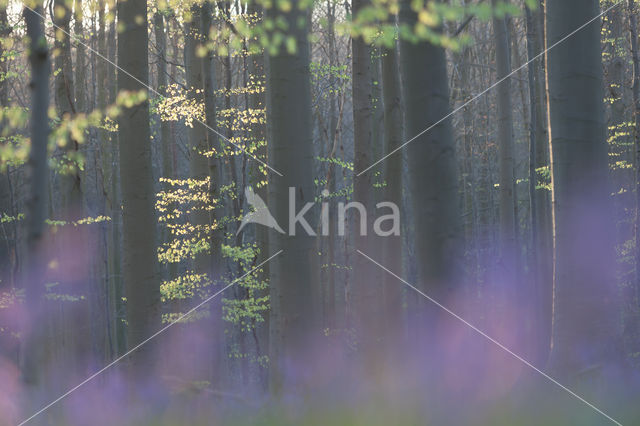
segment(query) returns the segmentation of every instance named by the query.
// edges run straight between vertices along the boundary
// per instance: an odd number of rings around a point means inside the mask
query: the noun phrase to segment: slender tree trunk
[[[156,12],[154,15],[154,32],[158,56],[156,68],[158,85],[157,90],[166,96],[167,82],[167,61],[166,38],[163,12]],[[171,138],[171,131],[169,122],[162,120],[160,124],[160,142],[162,149],[162,166],[163,176],[170,178],[174,176],[172,153],[171,145],[173,142]]]
[[[398,63],[398,48],[394,42],[394,46],[382,49],[382,81],[384,112],[384,153],[390,153],[402,144],[402,123],[401,90]],[[401,316],[402,312],[402,293],[398,287],[398,282],[396,278],[386,274],[384,282],[384,299],[385,305],[384,316],[387,323],[387,337],[403,335]],[[398,153],[386,159],[384,177],[386,184],[384,195],[384,201],[395,203],[400,208],[402,204],[402,156]],[[384,238],[383,258],[388,269],[397,274],[402,275],[402,238],[398,235],[391,235]]]
[[[308,11],[293,7],[288,13],[273,7],[267,10],[267,19],[282,18],[288,23],[290,32],[296,41],[297,51],[294,55],[281,49],[277,54],[267,57],[268,154],[271,166],[284,176],[269,175],[269,210],[280,225],[286,228],[289,223],[289,209],[293,207],[297,213],[307,202],[313,202],[316,197],[312,173],[313,163],[311,105],[308,32],[309,24]],[[269,349],[270,369],[270,387],[275,392],[290,391],[305,384],[299,373],[312,367],[306,363],[310,356],[308,343],[320,338],[320,326],[317,321],[316,302],[317,289],[315,240],[298,224],[293,223],[288,230],[296,235],[286,235],[272,231],[269,237],[270,255],[283,251],[270,262],[270,293],[271,309]],[[313,229],[313,210],[304,215]],[[297,26],[298,21],[306,22],[306,26]],[[290,191],[294,195],[290,203]]]
[[[185,42],[185,64],[187,85],[195,102],[205,105],[205,124],[216,129],[216,115],[212,68],[213,55],[209,54],[201,58],[197,54],[197,46],[203,43],[209,32],[211,24],[211,14],[209,2],[202,5],[194,5],[191,9],[191,21],[186,25]],[[189,131],[190,141],[190,177],[199,181],[209,180],[207,191],[211,200],[220,200],[220,166],[218,158],[208,158],[207,153],[211,151],[221,152],[219,141],[216,134],[206,128],[204,124],[194,121]],[[213,284],[219,284],[223,274],[224,264],[222,260],[221,249],[223,241],[222,229],[210,228],[216,223],[220,223],[221,215],[218,208],[214,210],[213,214],[206,210],[201,209],[192,214],[191,223],[199,229],[200,237],[209,243],[210,249],[197,255],[194,260],[194,271],[198,274],[206,274],[209,281]],[[224,363],[224,346],[220,342],[224,341],[224,328],[222,324],[221,304],[219,300],[215,300],[209,305],[215,340],[211,348],[213,378],[218,385],[225,385]]]
[[[15,236],[13,230],[16,228],[10,223],[2,223],[0,226],[0,291],[8,289],[13,287],[13,270],[14,260],[12,260],[12,252],[15,252]],[[14,217],[13,198],[10,175],[10,169],[8,166],[4,171],[0,170],[0,216],[8,215]],[[0,81],[0,107],[8,107],[10,104],[10,94],[9,79],[6,74],[8,70],[8,61],[0,61]],[[0,37],[5,38],[10,36],[12,30],[8,23],[6,6],[0,5]],[[0,42],[0,58],[4,55],[4,47]],[[0,119],[0,126],[4,127],[6,122],[5,119]],[[3,334],[9,334],[6,330]]]
[[[352,84],[354,143],[354,160],[353,201],[361,203],[364,207],[364,212],[359,214],[357,210],[351,211],[352,217],[348,219],[353,228],[355,249],[369,256],[377,259],[370,217],[375,212],[374,189],[375,169],[359,174],[374,162],[373,103],[372,67],[371,48],[362,37],[354,37],[352,41]],[[354,273],[352,299],[353,325],[356,330],[359,350],[367,363],[376,363],[380,349],[375,347],[383,321],[380,315],[382,304],[382,280],[377,279],[372,263],[363,256],[356,253],[354,260]],[[367,0],[353,0],[352,5],[354,17],[371,3]]]
[[[636,195],[635,242],[635,254],[636,276],[635,278],[636,296],[640,305],[640,165],[640,125],[640,55],[638,47],[637,10],[635,4],[635,0],[628,0],[629,22],[629,26],[631,42],[631,49],[633,65],[633,81],[632,85],[633,103],[634,144],[635,152],[636,175],[635,179]]]
[[[225,373],[225,346],[219,343],[225,340],[224,327],[222,323],[222,302],[214,300],[211,307],[212,317],[214,324],[214,332],[217,340],[213,352],[213,368],[214,378],[223,383],[228,383],[228,378]],[[206,124],[213,129],[217,129],[215,94],[215,56],[213,52],[209,52],[203,60],[203,84]],[[211,279],[216,284],[224,272],[225,266],[221,254],[221,249],[224,239],[222,225],[217,225],[212,231],[211,236],[212,253],[211,264],[212,274]],[[221,200],[220,188],[222,184],[222,167],[221,160],[217,158],[211,158],[209,162],[209,174],[211,181],[209,190],[211,199]],[[204,2],[202,8],[201,33],[207,37],[212,26],[211,7],[210,2]],[[207,132],[207,145],[209,150],[221,152],[222,147],[219,137],[212,131]],[[216,208],[213,214],[216,223],[220,224],[223,215],[222,208]]]
[[[337,84],[334,72],[337,56],[335,41],[335,0],[327,0],[327,30],[329,65],[330,69],[329,78],[329,118],[328,141],[330,145],[329,159],[336,158],[338,141],[338,120],[336,100]],[[337,221],[330,221],[329,235],[326,239],[327,261],[326,281],[325,286],[325,307],[324,311],[325,327],[331,330],[336,330],[337,326],[336,309],[336,245]],[[330,212],[335,211],[336,205],[333,195],[336,190],[336,166],[331,160],[327,167],[327,188],[330,196],[328,201]]]
[[[28,160],[29,186],[29,196],[26,222],[27,228],[27,254],[23,268],[23,286],[25,290],[25,304],[29,312],[28,319],[24,333],[25,339],[22,354],[22,378],[25,383],[35,388],[40,384],[43,365],[42,332],[46,319],[43,315],[44,275],[45,259],[43,258],[42,245],[45,235],[45,221],[47,214],[47,179],[48,175],[47,148],[49,129],[48,124],[49,88],[49,71],[50,67],[47,47],[42,19],[39,15],[43,15],[42,5],[38,4],[31,10],[25,8],[23,12],[26,23],[26,31],[30,39],[29,58],[31,69],[31,147]]]
[[[54,67],[56,71],[54,84],[55,102],[60,120],[69,119],[77,113],[74,99],[75,95],[70,35],[71,3],[64,0],[54,0],[54,23],[58,28],[54,44],[54,50],[56,54],[54,60]],[[82,206],[81,179],[79,169],[61,173],[60,180],[62,219],[67,220],[74,220],[82,217]],[[62,152],[74,153],[80,149],[77,142],[70,137],[62,148]]]
[[[454,294],[461,278],[461,223],[458,202],[458,188],[456,170],[454,135],[451,120],[445,119],[427,132],[420,133],[450,113],[449,92],[445,52],[443,48],[425,41],[415,43],[400,41],[400,69],[402,81],[406,139],[418,137],[406,146],[411,205],[415,234],[415,254],[418,265],[418,287],[424,292],[445,305]],[[426,306],[422,303],[416,306],[416,312],[410,312],[413,335],[426,327],[430,334],[439,320],[444,318],[436,306]],[[409,0],[402,0],[400,11],[400,23],[412,26],[417,20],[416,13],[411,9]]]
[[[268,162],[266,139],[267,135],[266,122],[259,122],[251,127],[251,138],[259,144],[256,153],[256,157],[267,159],[262,161]],[[252,166],[253,185],[256,193],[268,204],[268,189],[263,167],[260,163],[253,161]],[[264,322],[257,324],[258,346],[257,350],[258,356],[268,356],[269,338],[269,312],[263,314]],[[249,74],[255,82],[265,83],[265,68],[264,53],[260,52],[249,57]],[[269,233],[267,228],[261,226],[256,228],[256,241],[259,251],[257,262],[262,263],[269,257]],[[265,114],[266,99],[264,91],[257,90],[249,96],[249,108],[256,112],[261,111]],[[257,20],[262,21],[262,12],[255,3],[249,3],[247,14],[255,14]],[[266,263],[257,277],[263,281],[268,281],[270,264]],[[260,381],[266,386],[269,378],[263,373]],[[264,293],[259,295],[260,297],[268,295],[268,288]]]
[[[196,54],[198,46],[201,42],[201,5],[194,5],[191,9],[191,21],[186,24],[185,41],[185,63],[186,81],[190,94],[190,98],[197,104],[203,104],[204,97],[203,59]],[[207,129],[201,122],[193,121],[189,131],[189,149],[190,177],[198,181],[211,180],[209,161],[205,154],[209,151],[207,141]],[[207,210],[195,209],[190,218],[192,223],[201,232],[213,222]],[[203,252],[195,256],[194,263],[194,271],[199,274],[209,274],[210,270],[209,266],[212,253]],[[210,243],[209,238],[210,234],[206,232],[205,240]]]
[[[619,306],[613,266],[613,218],[609,207],[608,162],[603,96],[603,75],[600,42],[600,23],[598,19],[546,53],[547,67],[548,113],[550,128],[554,240],[554,274],[553,343],[549,368],[561,379],[571,382],[591,380],[600,377],[614,365],[622,351],[617,321]],[[546,42],[549,47],[583,24],[599,14],[598,0],[582,1],[553,0],[546,3]]]
[[[463,126],[462,145],[461,149],[463,153],[462,159],[463,163],[461,168],[462,174],[461,178],[463,203],[463,219],[464,238],[466,246],[466,250],[469,255],[468,260],[472,260],[472,253],[478,253],[474,246],[477,242],[474,233],[476,231],[474,218],[476,215],[476,206],[473,202],[475,192],[473,175],[472,171],[473,167],[473,163],[472,159],[473,155],[472,138],[474,129],[472,129],[473,118],[471,109],[468,105],[462,109],[462,120]],[[460,71],[459,82],[460,101],[464,103],[470,99],[470,87],[472,83],[471,62],[471,50],[468,46],[456,55],[457,65]],[[476,264],[474,269],[477,269],[477,259],[473,259]]]
[[[127,344],[133,347],[148,337],[160,327],[160,301],[156,246],[157,242],[151,155],[149,119],[149,102],[146,100],[132,107],[123,108],[119,120],[119,142],[120,176],[122,197],[123,275],[126,295],[127,321]],[[119,32],[117,52],[118,56],[118,90],[123,91],[143,91],[148,83],[148,64],[147,5],[145,0],[130,0],[118,3],[117,9]],[[147,343],[132,355],[131,364],[133,377],[146,377],[145,372],[151,371],[154,365],[152,343]]]
[[[85,63],[86,59],[86,50],[84,45],[86,42],[84,35],[83,23],[84,15],[83,11],[82,0],[74,0],[74,14],[75,18],[74,25],[74,31],[76,51],[75,72],[75,109],[78,113],[86,111],[87,98],[86,93],[87,90],[86,81],[87,76]]]
[[[549,217],[551,212],[549,194],[546,188],[540,188],[537,169],[548,166],[548,140],[544,110],[544,89],[543,58],[538,58],[529,64],[528,71],[530,110],[529,147],[529,187],[532,245],[533,249],[531,258],[533,287],[529,297],[536,302],[531,320],[535,342],[532,359],[539,365],[545,365],[549,353],[551,340],[552,296],[553,275],[551,265],[552,253],[550,225]],[[527,54],[529,62],[542,51],[542,6],[534,10],[525,7],[527,34]]]
[[[85,313],[88,301],[88,293],[78,280],[62,276],[59,291],[85,298],[73,304],[60,304],[60,318],[54,318],[54,324],[59,324],[59,330],[55,326],[52,335],[61,335],[66,345],[52,345],[55,356],[56,368],[69,368],[75,371],[83,369],[78,361],[87,354],[83,344],[89,340],[85,330],[87,326]],[[76,108],[75,97],[70,25],[73,2],[64,0],[53,0],[53,22],[56,26],[54,46],[54,63],[55,77],[54,81],[55,101],[58,116],[62,122],[73,119],[77,112]],[[52,215],[56,215],[59,219],[69,222],[83,217],[83,200],[82,193],[83,181],[79,167],[72,158],[80,152],[80,146],[74,138],[69,136],[57,152],[62,158],[63,167],[57,169],[60,195],[58,205],[52,202]],[[65,234],[56,237],[61,253],[65,245]],[[65,233],[71,233],[72,224],[68,224]]]
[[[112,182],[115,178],[113,170],[113,164],[117,156],[111,144],[112,139],[107,130],[98,128],[97,133],[102,171],[102,186],[104,193],[104,206],[106,214],[111,218],[110,222],[101,228],[103,234],[101,238],[104,242],[105,265],[104,269],[105,273],[104,283],[106,288],[106,301],[107,311],[106,315],[107,331],[107,338],[105,354],[107,360],[113,358],[117,353],[117,338],[116,331],[119,327],[116,306],[116,285],[120,271],[115,262],[115,252],[120,250],[120,247],[116,247],[116,240],[114,236],[114,229],[118,220],[118,210],[115,206],[115,195],[112,189]],[[97,100],[97,108],[104,111],[108,102],[109,74],[108,69],[111,65],[100,58],[96,57]],[[100,54],[107,57],[107,33],[105,11],[105,5],[98,5],[98,22],[97,49]]]
[[[498,143],[499,147],[499,161],[500,177],[499,182],[500,204],[500,260],[502,272],[499,292],[502,297],[507,296],[507,300],[513,302],[513,297],[516,293],[515,288],[519,284],[516,280],[516,259],[519,255],[518,248],[516,242],[514,162],[513,122],[512,111],[510,78],[507,78],[497,86]],[[494,17],[493,25],[495,44],[497,76],[498,81],[504,78],[510,73],[510,61],[509,34],[505,18]],[[499,0],[491,0],[494,7]]]
[[[113,272],[111,276],[115,318],[114,325],[114,334],[116,351],[119,356],[125,352],[127,346],[126,337],[126,307],[123,301],[125,296],[122,254],[123,246],[122,229],[123,221],[121,205],[120,174],[119,152],[118,133],[113,132],[108,139],[110,158],[108,168],[111,177],[108,187],[108,192],[111,196],[111,213],[112,223],[111,236],[112,242],[111,259]],[[119,41],[116,37],[115,19],[112,19],[107,27],[105,21],[107,56],[110,62],[115,63],[117,48]],[[116,102],[117,82],[116,70],[109,67],[104,70],[106,77],[105,86],[107,90],[107,103]],[[112,5],[112,13],[117,14],[116,5]]]

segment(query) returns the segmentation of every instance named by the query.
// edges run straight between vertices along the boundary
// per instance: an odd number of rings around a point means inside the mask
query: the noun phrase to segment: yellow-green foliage
[[[201,89],[196,89],[194,94],[194,89],[183,89],[179,84],[173,84],[168,86],[166,90],[167,96],[159,101],[157,107],[157,111],[162,121],[184,121],[185,125],[192,128],[194,119],[204,122],[205,118],[203,102],[198,102],[195,96],[192,95],[201,93]]]
[[[244,293],[244,297],[236,299],[223,298],[223,319],[239,326],[241,330],[246,332],[254,329],[257,323],[264,322],[265,315],[269,307],[268,282],[259,278],[262,276],[263,269],[259,268],[237,281],[235,285],[241,288],[241,293]],[[235,247],[227,245],[222,245],[222,252],[223,256],[230,259],[235,263],[239,264],[243,271],[245,273],[251,270],[259,252],[259,250],[256,244],[247,244],[241,247]]]
[[[195,213],[203,212],[210,213],[216,208],[217,200],[211,199],[209,192],[210,181],[208,177],[204,179],[176,179],[160,178],[166,189],[157,194],[156,207],[159,222],[165,226],[169,233],[169,240],[162,243],[158,249],[158,258],[161,263],[177,263],[187,259],[193,259],[196,254],[211,250],[206,236],[219,226],[213,219],[209,224],[192,224],[189,216]]]
[[[161,298],[162,302],[166,302],[170,300],[177,300],[191,298],[197,294],[203,299],[206,295],[205,289],[210,283],[206,274],[198,274],[191,271],[186,271],[185,273],[172,280],[164,281],[160,288]]]

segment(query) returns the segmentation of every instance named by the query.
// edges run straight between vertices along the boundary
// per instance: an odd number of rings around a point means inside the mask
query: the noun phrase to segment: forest
[[[0,0],[0,425],[26,425],[639,425],[640,417],[640,1],[623,0]]]

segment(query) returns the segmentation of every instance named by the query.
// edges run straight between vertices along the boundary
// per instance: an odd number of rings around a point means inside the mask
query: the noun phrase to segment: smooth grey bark
[[[372,49],[362,37],[353,37],[352,42],[352,88],[354,156],[353,201],[361,203],[368,217],[361,217],[356,209],[349,213],[354,216],[346,217],[351,227],[355,249],[377,259],[375,237],[372,233],[371,216],[375,212],[374,185],[375,169],[359,174],[372,164],[375,160],[373,93]],[[384,319],[380,317],[383,295],[383,280],[379,279],[372,263],[362,255],[356,253],[353,262],[352,318],[359,350],[367,362],[375,363],[380,350],[375,348]],[[367,0],[352,0],[352,8],[354,16],[371,3]],[[367,233],[363,235],[362,230],[366,227]]]
[[[58,71],[55,77],[55,102],[61,119],[66,114],[75,114],[74,95],[72,54],[71,51],[70,28],[71,14],[70,3],[64,0],[54,0],[53,6],[55,11],[52,18],[54,23],[59,29],[56,33],[54,44],[54,48],[56,52],[54,60],[54,69]]]
[[[262,165],[252,160],[251,165],[252,184],[256,194],[262,198],[268,205],[268,188]],[[257,324],[257,356],[268,355],[269,339],[269,314],[267,311],[263,316],[264,322]],[[257,123],[251,127],[250,138],[262,145],[256,151],[256,156],[264,159],[268,163],[266,140],[267,135],[266,122]],[[265,82],[265,54],[261,52],[248,57],[248,73],[257,82]],[[257,258],[257,263],[263,263],[269,256],[269,235],[268,228],[260,226],[256,228],[256,241],[259,251]],[[248,107],[257,111],[262,110],[265,114],[266,99],[265,92],[257,91],[249,95]],[[255,14],[257,19],[263,20],[263,11],[253,2],[249,2],[247,14]],[[262,268],[258,275],[259,279],[265,281],[269,280],[269,270],[270,266],[267,262]],[[263,369],[265,373],[261,375],[261,381],[264,386],[268,385],[267,369]],[[268,288],[263,293],[259,294],[260,297],[268,295]]]
[[[476,258],[474,260],[476,270],[479,264],[478,253],[478,248],[473,246],[477,244],[477,207],[475,202],[476,195],[474,174],[473,149],[473,133],[475,129],[472,128],[472,112],[468,105],[462,109],[463,136],[462,137],[462,174],[461,179],[463,203],[463,225],[465,240],[468,252],[475,254]],[[472,54],[471,49],[467,46],[455,56],[460,73],[459,80],[459,97],[462,102],[467,102],[471,95],[470,90],[472,74],[470,65],[472,58]]]
[[[103,224],[99,227],[98,243],[100,252],[100,264],[95,264],[95,274],[101,285],[97,294],[93,296],[98,305],[94,302],[92,309],[102,315],[99,323],[92,321],[92,338],[94,345],[95,360],[105,362],[117,356],[117,331],[123,328],[123,324],[118,320],[115,291],[120,279],[120,268],[115,265],[116,254],[121,248],[116,246],[114,236],[117,235],[119,218],[114,199],[113,181],[117,181],[114,176],[113,165],[117,156],[116,143],[111,144],[112,138],[107,130],[100,128],[96,131],[96,146],[95,165],[90,169],[96,169],[93,179],[95,187],[102,189],[102,194],[96,195],[99,203],[98,210],[103,212],[111,218],[110,222]],[[97,55],[92,54],[92,67],[95,78],[95,107],[101,111],[105,111],[108,101],[109,76],[115,77],[115,73],[109,71],[114,69],[111,64],[105,61]],[[96,42],[97,50],[103,57],[108,57],[107,46],[107,34],[105,10],[105,5],[101,4],[97,9],[96,30]],[[88,196],[87,200],[93,197]]]
[[[483,249],[480,237],[482,233],[480,218],[482,214],[479,201],[481,190],[480,180],[477,171],[481,168],[476,160],[479,149],[474,144],[481,131],[474,122],[473,105],[466,105],[462,111],[463,134],[462,139],[462,174],[461,178],[462,192],[463,223],[465,247],[467,254],[467,260],[473,262],[469,272],[469,279],[482,285],[483,261],[482,257]],[[472,89],[474,81],[478,77],[472,66],[474,58],[474,49],[470,46],[465,46],[454,56],[458,62],[459,76],[458,82],[459,100],[467,103],[472,96]]]
[[[103,173],[106,191],[106,204],[111,220],[111,225],[108,231],[107,243],[109,279],[108,285],[109,291],[110,306],[113,313],[110,337],[112,344],[112,355],[122,355],[126,349],[125,307],[123,302],[124,292],[122,274],[122,218],[120,189],[118,136],[115,132],[111,134],[104,132],[100,134],[103,151],[102,157],[104,166]],[[102,108],[109,103],[115,102],[116,94],[116,70],[101,61],[97,71],[98,85],[98,106]],[[99,8],[99,17],[100,27],[98,39],[99,51],[111,61],[115,62],[117,43],[114,20],[107,24],[104,8]],[[114,10],[117,5],[113,5]]]
[[[497,87],[497,107],[499,158],[499,168],[500,172],[499,187],[500,201],[499,205],[500,221],[500,260],[503,271],[502,279],[506,282],[502,284],[503,289],[512,294],[514,289],[518,284],[515,280],[516,276],[516,258],[519,254],[516,241],[514,158],[513,122],[511,98],[511,79],[507,77],[510,72],[510,60],[509,35],[505,17],[500,18],[493,16],[493,28],[495,47],[497,76],[498,81],[504,79]],[[499,0],[492,0],[492,6],[496,6]]]
[[[415,254],[418,265],[418,287],[424,292],[445,305],[460,284],[461,274],[461,223],[458,202],[458,187],[456,167],[454,135],[451,120],[446,119],[405,147],[408,169],[411,213],[414,221],[415,239]],[[414,43],[400,40],[400,70],[402,81],[402,93],[406,139],[413,138],[448,114],[451,110],[445,52],[443,48],[426,41]],[[414,333],[424,327],[431,331],[434,323],[442,314],[437,307],[420,304],[410,314],[409,323]],[[402,0],[400,10],[400,22],[413,26],[418,19],[408,0]]]
[[[191,21],[186,23],[185,34],[185,63],[186,83],[189,90],[191,99],[200,104],[204,103],[203,82],[203,59],[196,54],[197,47],[201,40],[201,5],[193,5],[191,9]],[[209,151],[207,140],[207,128],[200,122],[194,120],[189,130],[189,155],[190,177],[198,181],[204,181],[210,178],[209,160],[205,154]],[[211,245],[210,234],[206,229],[213,223],[209,211],[200,207],[193,209],[190,219],[192,223],[204,237],[207,244]],[[210,275],[210,258],[214,254],[212,246],[210,252],[204,251],[196,255],[194,262],[194,269],[196,273]]]
[[[528,69],[530,127],[529,128],[529,190],[532,249],[531,259],[533,285],[528,295],[534,304],[532,316],[534,346],[532,350],[533,361],[540,365],[545,365],[549,353],[551,340],[552,296],[552,274],[551,263],[552,255],[550,217],[551,210],[548,191],[544,188],[538,188],[538,168],[548,165],[546,119],[543,108],[544,98],[544,81],[543,58],[532,59],[542,51],[542,16],[541,5],[534,11],[525,6],[526,23],[527,57],[530,62]]]
[[[16,228],[14,223],[0,223],[0,289],[6,289],[11,288],[14,284],[13,280],[15,259],[12,259],[12,251],[14,254],[16,249],[15,230]],[[15,216],[14,211],[13,192],[10,174],[12,168],[8,167],[5,171],[0,171],[0,217],[4,215]],[[9,85],[10,79],[6,74],[9,70],[8,65],[8,61],[0,61],[0,106],[7,107],[10,105],[10,89]],[[10,36],[12,29],[9,25],[8,20],[6,6],[0,4],[0,37],[5,38]],[[4,53],[4,47],[0,43],[0,58]],[[0,126],[4,127],[5,123],[5,119],[0,119]]]
[[[70,7],[72,3],[62,0],[54,0],[53,6],[55,11],[53,21],[58,29],[54,43],[54,50],[56,54],[54,58],[54,68],[56,72],[54,82],[55,103],[58,115],[61,120],[70,120],[76,113],[74,82],[70,30],[70,23],[72,12]],[[61,212],[63,220],[74,220],[82,217],[82,186],[80,172],[76,170],[63,173],[59,176],[60,188],[60,204]],[[60,152],[77,152],[79,148],[78,142],[69,137]]]
[[[227,42],[227,54],[222,57],[222,71],[220,75],[225,90],[224,101],[224,109],[229,112],[232,112],[233,68],[232,50],[229,39]],[[233,156],[225,162],[226,167],[224,172],[226,175],[224,184],[228,184],[237,180],[244,181],[244,174],[238,172],[237,161],[239,156]],[[226,201],[227,207],[227,213],[229,216],[238,217],[241,213],[243,194],[241,193],[243,185],[237,184],[236,197],[227,197]],[[220,18],[225,26],[232,28],[232,12],[231,10],[232,0],[218,2],[218,9],[221,14]],[[234,128],[233,130],[234,117],[229,113],[225,122],[225,130],[224,135],[228,140],[232,140],[234,136]],[[236,242],[239,243],[243,233],[239,233],[236,237]],[[234,287],[234,292],[238,298],[239,289]],[[244,154],[241,159],[244,161]]]
[[[336,64],[335,15],[335,0],[327,0],[327,30],[329,73],[329,115],[329,125],[327,135],[327,142],[329,151],[328,157],[332,159],[336,157],[339,134],[336,95],[336,79],[333,71]],[[324,327],[334,331],[337,327],[336,308],[336,241],[335,237],[337,230],[336,221],[330,221],[329,238],[323,238],[326,249],[326,270],[322,279],[324,305],[323,310]],[[327,167],[327,189],[330,195],[336,192],[336,165],[330,161]],[[335,202],[331,196],[328,201],[330,212],[336,208]]]
[[[534,302],[532,321],[534,325],[533,336],[535,343],[531,359],[539,365],[544,365],[549,354],[551,338],[552,301],[553,287],[551,225],[551,208],[549,192],[546,188],[540,188],[537,170],[549,164],[546,116],[544,109],[545,98],[544,87],[544,58],[532,59],[542,51],[543,39],[542,16],[543,18],[542,4],[534,11],[525,6],[526,24],[527,56],[530,63],[528,67],[530,124],[529,133],[529,187],[532,252],[531,258],[533,286],[529,295]]]
[[[282,18],[288,25],[288,33],[295,38],[297,49],[295,54],[287,53],[284,48],[266,59],[266,89],[268,130],[268,155],[271,166],[284,176],[278,176],[272,172],[269,176],[269,210],[279,224],[286,230],[289,222],[289,207],[298,211],[306,202],[313,202],[315,198],[315,188],[312,174],[313,164],[311,105],[308,29],[310,25],[308,11],[294,7],[287,13],[272,7],[266,11],[268,19]],[[313,368],[306,363],[310,358],[308,343],[320,339],[320,327],[316,310],[317,280],[315,238],[308,235],[302,227],[295,224],[295,235],[287,235],[272,231],[269,236],[270,256],[284,250],[270,262],[270,330],[269,347],[270,369],[270,387],[276,394],[291,391],[304,385],[304,378],[298,373]],[[293,188],[295,207],[289,205],[289,188]],[[313,230],[313,209],[305,215]]]
[[[76,50],[75,63],[75,109],[77,113],[85,112],[87,103],[86,68],[85,64],[86,58],[86,50],[84,45],[86,42],[84,36],[83,22],[84,16],[82,5],[82,0],[74,0],[74,37]]]
[[[202,60],[203,72],[203,86],[205,110],[205,122],[210,128],[217,129],[215,94],[215,68],[214,64],[215,58],[214,52],[210,51]],[[224,327],[221,323],[222,313],[222,301],[213,301],[211,307],[212,317],[214,321],[214,331],[217,341],[214,348],[212,361],[214,377],[226,384],[227,379],[225,365],[225,346],[219,343],[224,339]],[[214,283],[218,281],[222,275],[225,267],[220,250],[224,240],[222,224],[217,226],[211,233],[212,256],[211,261],[211,278]],[[209,190],[211,199],[221,200],[220,188],[222,184],[222,166],[220,158],[211,158],[209,162],[209,175],[211,179]],[[212,14],[211,5],[208,1],[203,3],[201,19],[201,30],[204,37],[209,37],[209,33],[212,27]],[[217,134],[210,130],[207,133],[207,148],[221,153],[222,147]],[[217,224],[221,224],[223,214],[222,208],[214,209],[213,216]]]
[[[126,296],[127,344],[132,347],[151,335],[160,327],[160,294],[156,248],[157,234],[154,205],[154,192],[152,172],[149,119],[149,102],[146,100],[130,108],[123,108],[118,120],[119,130],[120,181],[122,198],[123,276]],[[117,4],[118,24],[120,28],[117,50],[119,68],[117,77],[118,91],[144,91],[148,82],[148,56],[147,5],[145,0],[128,0]],[[153,368],[153,341],[138,349],[131,357],[132,377],[142,377]],[[137,81],[127,75],[124,71],[135,77]]]
[[[30,121],[31,139],[31,147],[27,164],[29,179],[29,197],[27,205],[26,227],[27,254],[23,268],[23,287],[25,291],[25,304],[28,310],[28,322],[24,331],[25,338],[21,362],[22,380],[30,386],[39,386],[44,360],[42,342],[43,332],[40,326],[47,319],[43,317],[44,273],[45,262],[42,251],[42,245],[45,234],[45,221],[47,214],[47,182],[48,178],[47,147],[49,131],[48,118],[49,94],[49,55],[41,16],[43,11],[40,3],[32,10],[25,8],[23,12],[26,23],[27,33],[30,40],[29,51],[29,60],[31,68],[31,117]]]
[[[58,116],[62,122],[72,120],[76,114],[74,75],[71,44],[71,23],[73,1],[61,0],[53,0],[54,12],[52,18],[55,27],[54,56],[54,83],[55,103]],[[50,337],[59,333],[67,343],[66,345],[52,345],[53,360],[57,363],[66,363],[82,371],[83,365],[77,361],[86,354],[85,342],[89,340],[83,331],[86,325],[87,293],[76,279],[62,278],[59,289],[69,294],[85,296],[86,300],[77,302],[72,305],[63,305],[53,319],[53,323],[59,323],[60,330],[54,330]],[[69,135],[64,145],[58,148],[56,154],[62,157],[64,168],[56,170],[58,175],[59,203],[51,202],[51,214],[62,220],[70,222],[83,217],[83,200],[82,191],[84,184],[81,172],[70,158],[81,150],[78,142]],[[61,251],[65,244],[63,235],[56,237],[58,246]]]
[[[583,380],[586,373],[592,380],[599,377],[618,361],[620,350],[620,331],[618,325],[619,303],[614,275],[613,225],[608,177],[608,160],[603,95],[603,74],[600,44],[600,20],[597,20],[546,53],[547,64],[548,113],[550,128],[554,245],[554,292],[552,348],[549,364],[550,370],[560,379],[570,383]],[[546,2],[546,45],[550,46],[600,13],[598,0],[583,1],[551,0]]]
[[[216,110],[214,94],[213,53],[209,52],[206,56],[200,57],[196,54],[198,45],[205,42],[211,26],[211,5],[206,2],[201,5],[194,5],[191,9],[191,21],[186,25],[185,40],[185,66],[187,86],[192,90],[191,96],[196,102],[204,104],[205,118],[204,122],[211,128],[216,129]],[[189,131],[189,143],[190,177],[199,180],[209,179],[208,193],[211,200],[220,200],[219,190],[221,183],[220,160],[216,158],[209,158],[205,155],[210,151],[221,152],[221,146],[217,136],[214,132],[207,129],[203,123],[194,121]],[[195,211],[191,217],[192,224],[199,228],[210,249],[197,255],[194,260],[194,272],[206,275],[209,282],[219,285],[225,268],[221,253],[223,238],[222,229],[211,228],[222,219],[220,209],[216,208],[213,212],[206,210]],[[211,346],[212,378],[219,386],[225,386],[227,379],[225,360],[224,329],[222,322],[222,306],[220,300],[215,300],[209,306],[213,329],[214,341]],[[219,289],[214,286],[214,292]]]
[[[633,68],[633,81],[632,85],[633,107],[634,141],[634,148],[635,154],[634,158],[636,166],[635,184],[636,192],[635,243],[635,255],[636,275],[635,279],[636,295],[640,301],[640,260],[640,162],[640,54],[638,46],[638,39],[637,10],[634,0],[628,0],[629,23],[629,27],[631,43],[631,49]]]
[[[384,153],[391,152],[402,144],[402,118],[401,91],[398,63],[398,52],[397,42],[391,47],[383,47],[382,52],[382,81],[384,120]],[[401,335],[402,319],[402,295],[396,278],[386,274],[384,282],[384,291],[385,315],[388,337]],[[402,203],[402,155],[393,155],[385,160],[384,178],[386,183],[384,194],[384,201],[395,203],[401,210]],[[384,247],[382,251],[386,267],[397,274],[402,275],[402,237],[391,235],[383,239]]]
[[[167,82],[167,61],[166,38],[164,20],[164,14],[157,11],[154,15],[154,32],[158,58],[156,66],[157,80],[157,90],[162,94],[166,96]],[[160,140],[162,156],[162,172],[164,177],[170,178],[174,176],[172,150],[171,146],[174,142],[171,138],[171,131],[169,121],[162,120],[160,123]]]

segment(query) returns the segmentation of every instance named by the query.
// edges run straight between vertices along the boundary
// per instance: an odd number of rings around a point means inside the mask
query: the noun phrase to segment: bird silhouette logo
[[[268,210],[267,206],[263,199],[253,191],[252,187],[245,187],[245,195],[247,202],[253,209],[242,218],[241,224],[236,233],[236,236],[247,224],[251,223],[260,224],[274,229],[283,234],[285,233]]]

